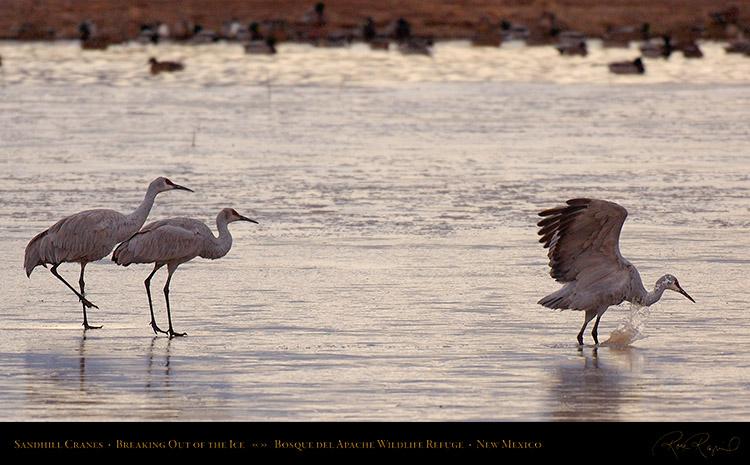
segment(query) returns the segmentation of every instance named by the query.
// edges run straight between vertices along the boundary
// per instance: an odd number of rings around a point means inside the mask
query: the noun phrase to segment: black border
[[[431,458],[446,457],[477,460],[508,460],[573,458],[588,461],[611,460],[633,460],[666,463],[704,462],[713,463],[747,462],[750,439],[750,425],[746,423],[556,423],[519,422],[453,423],[357,423],[274,422],[262,423],[230,422],[155,422],[144,423],[90,422],[55,423],[4,423],[1,454],[5,457],[14,457],[17,463],[25,459],[52,458],[83,458],[107,455],[152,459],[162,457],[256,459],[281,459],[343,457],[349,458],[388,457]]]

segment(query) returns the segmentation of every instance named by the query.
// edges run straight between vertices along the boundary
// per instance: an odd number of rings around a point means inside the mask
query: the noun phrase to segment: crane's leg
[[[87,307],[92,308],[99,308],[86,299],[76,290],[57,272],[57,268],[59,267],[60,263],[53,266],[50,270],[52,274],[60,280],[71,290],[75,293],[82,303],[85,309]]]
[[[84,287],[85,289],[84,276],[84,270],[87,263],[81,263],[81,269],[79,279],[80,296],[85,296]],[[98,329],[103,326],[93,326],[89,325],[87,319],[86,305],[82,300],[83,314],[83,325],[85,329]]]
[[[150,291],[150,283],[153,276],[156,272],[163,265],[155,264],[153,271],[149,275],[144,282],[148,298],[151,316],[151,320],[150,324],[156,335],[160,332],[166,334],[167,332],[159,328],[156,323],[153,308],[152,299]]]
[[[593,328],[591,333],[594,340],[597,345],[599,344],[598,337],[598,326],[603,312],[598,314]]]
[[[585,320],[577,336],[577,338],[579,345],[583,345],[583,334],[588,323],[599,313],[595,310],[587,310],[585,314]],[[596,342],[596,336],[594,336],[595,340]],[[598,325],[598,319],[597,322]],[[598,345],[598,340],[597,343]]]
[[[169,287],[172,275],[178,266],[168,265],[168,275],[166,283],[165,282],[164,292],[166,304],[168,316],[169,326],[168,330],[170,339],[174,337],[183,336],[187,333],[177,333],[173,331],[173,327],[171,317],[171,313],[169,299]]]

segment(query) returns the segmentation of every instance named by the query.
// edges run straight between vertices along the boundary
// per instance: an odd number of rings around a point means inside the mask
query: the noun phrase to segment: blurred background
[[[716,39],[731,39],[746,32],[750,21],[750,8],[743,11],[736,0],[460,0],[438,2],[430,0],[328,0],[323,3],[327,34],[350,34],[369,16],[377,29],[384,29],[402,17],[410,23],[413,33],[440,39],[452,39],[472,37],[480,27],[520,28],[530,36],[554,35],[561,30],[575,30],[593,38],[602,38],[624,28],[640,29],[646,23],[653,34]],[[256,23],[265,29],[272,29],[278,40],[302,38],[310,19],[306,14],[315,7],[316,2],[273,0],[92,0],[84,2],[72,0],[4,0],[0,17],[0,39],[42,40],[78,38],[82,21],[89,21],[96,25],[98,33],[114,42],[132,40],[140,36],[147,27],[161,25],[163,32],[174,39],[191,37],[197,29],[215,31],[218,36],[230,37],[237,32],[237,25]]]

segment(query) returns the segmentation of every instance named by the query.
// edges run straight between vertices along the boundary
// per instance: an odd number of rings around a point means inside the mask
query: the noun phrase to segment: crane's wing
[[[95,239],[100,240],[105,240],[105,237],[114,236],[114,228],[117,223],[125,221],[125,216],[117,211],[106,209],[96,209],[83,211],[69,216],[62,219],[49,228],[49,234],[56,236],[56,242],[59,246],[71,249],[82,246],[91,246],[90,242]]]
[[[83,211],[61,219],[52,226],[33,238],[27,246],[25,254],[25,265],[28,275],[34,267],[46,263],[53,263],[83,261],[88,262],[100,259],[107,255],[116,244],[116,225],[124,220],[124,214],[111,210],[100,209]]]
[[[192,259],[199,254],[202,249],[204,238],[202,234],[194,229],[187,228],[178,224],[171,224],[165,220],[149,224],[129,239],[120,244],[113,253],[112,258],[117,264],[126,266],[132,263],[163,263],[176,260],[182,262]]]
[[[546,217],[537,224],[540,228],[538,234],[542,236],[540,240],[548,250],[550,274],[557,282],[567,283],[582,278],[581,273],[593,273],[604,274],[621,270],[627,265],[619,250],[619,237],[622,226],[627,216],[627,210],[618,204],[601,200],[580,198],[568,200],[566,206],[558,207],[540,212],[539,216]]]

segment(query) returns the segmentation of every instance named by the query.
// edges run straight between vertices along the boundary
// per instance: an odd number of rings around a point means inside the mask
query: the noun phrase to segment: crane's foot
[[[175,332],[170,328],[168,332],[170,340],[171,339],[175,337],[180,337],[187,336],[187,333],[179,333]]]
[[[150,325],[155,333],[156,334],[158,335],[159,333],[168,334],[168,332],[161,329],[157,326],[156,322],[152,320],[150,324]]]
[[[98,329],[102,328],[102,325],[96,326],[89,325],[87,322],[84,322],[83,325],[85,330],[92,329]]]
[[[80,300],[85,307],[90,308],[99,308],[98,306],[92,303],[84,297],[85,298],[81,298]]]

